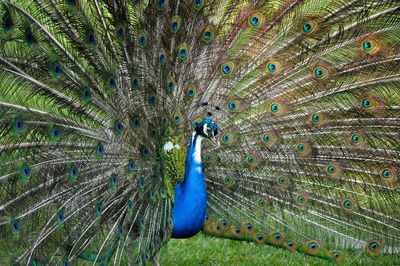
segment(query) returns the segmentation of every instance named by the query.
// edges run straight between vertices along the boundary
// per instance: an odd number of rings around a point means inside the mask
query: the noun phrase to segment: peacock
[[[151,264],[161,248],[172,238],[189,238],[201,231],[212,236],[269,245],[339,262],[351,251],[361,255],[397,254],[400,249],[400,2],[390,0],[0,0],[0,237],[8,252],[0,258],[1,265],[22,265]]]

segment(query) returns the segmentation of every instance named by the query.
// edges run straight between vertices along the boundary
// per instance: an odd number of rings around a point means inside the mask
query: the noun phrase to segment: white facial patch
[[[168,142],[164,145],[164,150],[168,152],[175,148],[176,149],[180,149],[180,146],[178,144],[172,145],[174,144],[170,141]]]
[[[197,135],[197,137],[194,150],[195,150],[193,154],[193,158],[196,163],[201,163],[201,145],[203,137],[201,135]],[[194,131],[192,138],[193,141],[194,139],[196,134]]]

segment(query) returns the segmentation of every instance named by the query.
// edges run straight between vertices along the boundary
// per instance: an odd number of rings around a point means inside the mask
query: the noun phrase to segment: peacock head
[[[205,138],[207,138],[211,140],[218,146],[219,146],[219,140],[217,136],[218,132],[218,127],[216,123],[214,122],[209,118],[205,118],[202,122],[198,123],[196,127],[195,128],[196,133],[201,136]]]

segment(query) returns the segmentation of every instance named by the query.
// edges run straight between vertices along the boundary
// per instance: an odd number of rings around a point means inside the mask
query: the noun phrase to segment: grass
[[[400,254],[396,255],[387,255],[371,256],[364,251],[345,253],[345,258],[339,263],[332,262],[319,258],[297,252],[290,252],[287,250],[281,249],[266,245],[258,245],[254,243],[217,238],[205,236],[202,232],[190,239],[171,239],[166,247],[161,249],[158,260],[161,265],[372,265],[376,266],[381,265],[400,265]]]
[[[160,250],[158,258],[159,264],[163,266],[172,265],[286,265],[322,265],[371,265],[376,266],[385,265],[400,265],[400,254],[396,255],[386,255],[372,256],[363,251],[347,253],[344,259],[339,263],[332,262],[327,260],[297,252],[290,252],[286,250],[266,245],[258,245],[252,242],[237,241],[219,238],[209,237],[200,232],[195,237],[188,239],[172,239]],[[9,256],[13,247],[12,242],[6,243],[0,240],[0,265],[9,265],[12,261]],[[93,262],[83,260],[75,261],[73,265],[93,265]],[[121,265],[128,265],[127,261],[123,261]],[[113,265],[111,261],[108,265]]]

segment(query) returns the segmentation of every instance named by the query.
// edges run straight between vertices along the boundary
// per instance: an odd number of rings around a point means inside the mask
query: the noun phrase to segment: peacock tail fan
[[[6,264],[63,265],[83,261],[120,264],[125,261],[146,264],[171,237],[173,229],[172,212],[175,186],[184,179],[186,155],[193,131],[205,117],[210,116],[218,124],[220,147],[204,140],[202,156],[207,193],[207,210],[203,231],[210,235],[267,244],[339,261],[351,250],[371,255],[400,252],[400,142],[400,6],[397,1],[383,0],[269,0],[218,0],[137,0],[133,1],[111,0],[0,0],[0,236],[13,247],[0,260]]]

